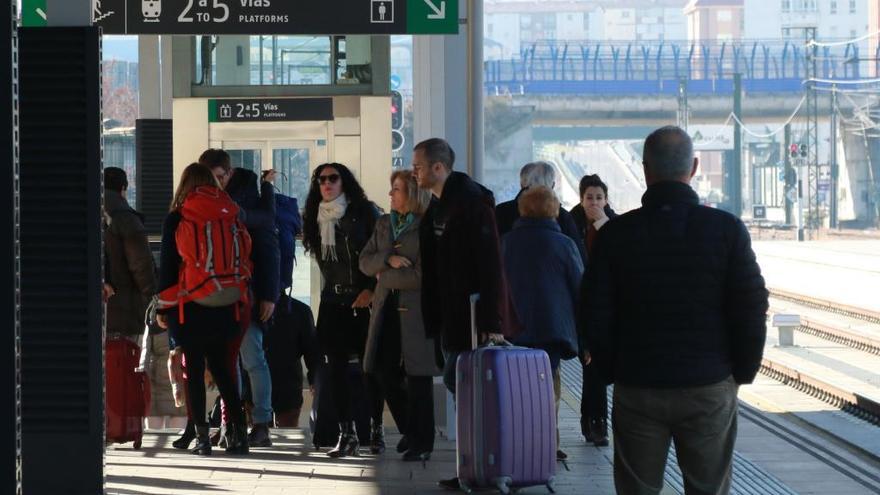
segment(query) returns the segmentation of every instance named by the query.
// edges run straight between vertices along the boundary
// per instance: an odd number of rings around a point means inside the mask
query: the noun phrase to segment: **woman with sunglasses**
[[[343,457],[356,454],[359,446],[358,436],[355,428],[349,365],[352,360],[362,360],[370,317],[369,307],[377,281],[361,272],[359,268],[360,253],[372,235],[379,212],[375,205],[368,200],[362,188],[348,168],[338,163],[328,163],[319,166],[314,172],[306,202],[303,229],[303,243],[306,251],[316,258],[324,280],[317,322],[317,339],[330,371],[329,384],[332,400],[339,422],[339,437],[336,447],[327,453],[331,457]],[[374,418],[373,444],[380,440],[384,448],[384,438],[376,438],[381,432],[381,418]]]

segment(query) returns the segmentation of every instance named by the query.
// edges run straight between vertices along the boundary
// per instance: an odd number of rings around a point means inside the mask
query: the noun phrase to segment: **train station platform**
[[[380,456],[365,455],[335,461],[312,449],[306,429],[273,430],[273,448],[255,449],[246,457],[227,456],[220,449],[210,458],[196,457],[170,447],[177,432],[170,430],[149,432],[140,451],[125,445],[109,447],[106,454],[106,493],[127,495],[220,493],[232,495],[289,494],[301,495],[416,494],[449,493],[438,489],[436,482],[455,473],[455,443],[438,436],[433,457],[428,463],[402,463],[392,449]],[[847,429],[847,435],[861,437],[864,445],[880,447],[880,429],[768,377],[760,376],[755,385],[741,388],[739,430],[734,463],[733,494],[840,494],[849,495],[879,493],[880,479],[880,457],[858,449],[814,426],[817,420],[838,430]],[[563,365],[563,404],[560,411],[561,444],[570,459],[557,465],[557,494],[613,494],[613,447],[597,448],[584,442],[579,428],[580,367],[571,360]],[[683,481],[672,449],[668,460],[663,495],[684,494]],[[547,493],[544,487],[533,487],[519,493]],[[388,445],[394,445],[399,437],[389,428]]]

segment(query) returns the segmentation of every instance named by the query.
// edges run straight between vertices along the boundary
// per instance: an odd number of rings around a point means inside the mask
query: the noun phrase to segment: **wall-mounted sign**
[[[105,34],[238,34],[247,35],[268,34],[289,35],[310,34],[314,35],[343,34],[458,34],[458,0],[324,0],[318,1],[296,0],[98,0],[95,7],[94,22],[102,27]],[[24,20],[39,20],[36,10],[41,9],[43,22],[52,13],[45,11],[45,0],[24,0]]]
[[[332,98],[294,98],[278,99],[253,98],[249,99],[210,99],[208,105],[208,122],[213,123],[236,122],[268,122],[291,121],[328,121],[333,120],[333,107]]]

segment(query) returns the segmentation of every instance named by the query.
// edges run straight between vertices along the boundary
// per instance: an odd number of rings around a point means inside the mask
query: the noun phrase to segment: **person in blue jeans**
[[[225,190],[242,209],[243,220],[253,240],[252,258],[254,266],[251,288],[254,304],[254,312],[249,326],[245,332],[241,343],[240,354],[242,368],[248,375],[253,405],[252,414],[253,426],[247,438],[251,447],[271,447],[271,441],[269,428],[273,418],[271,403],[272,392],[270,371],[263,346],[264,331],[274,312],[275,305],[280,295],[280,248],[275,220],[276,206],[273,182],[275,174],[274,170],[266,172],[260,182],[255,172],[242,168],[232,168],[229,153],[219,149],[208,149],[202,155],[198,161],[210,168]]]

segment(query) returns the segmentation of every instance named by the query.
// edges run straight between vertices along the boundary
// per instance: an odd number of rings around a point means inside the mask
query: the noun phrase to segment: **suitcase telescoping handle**
[[[474,293],[469,296],[470,308],[471,337],[471,350],[476,350],[478,346],[478,331],[477,326],[476,307],[480,297],[479,293]]]
[[[476,306],[480,298],[480,293],[474,293],[469,296],[470,308],[471,330],[471,350],[476,350],[479,345],[479,334],[477,326]],[[503,340],[500,342],[496,342],[489,340],[486,345],[491,346],[514,347],[509,341]]]

